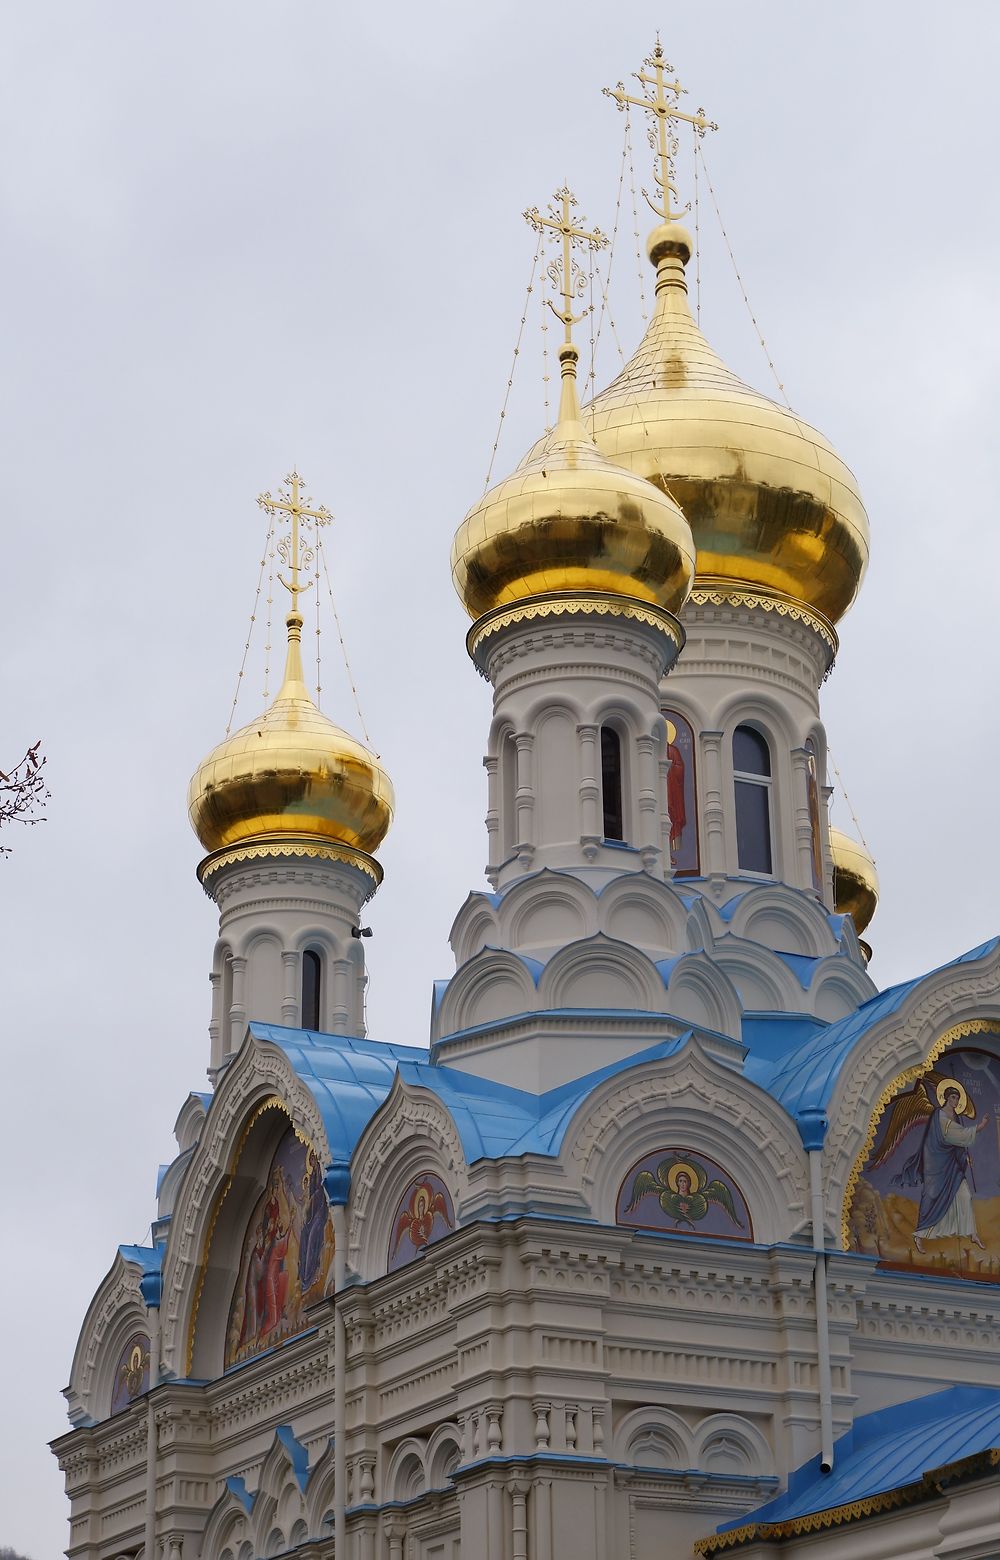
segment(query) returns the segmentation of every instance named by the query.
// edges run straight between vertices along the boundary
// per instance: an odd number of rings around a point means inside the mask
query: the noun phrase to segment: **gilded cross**
[[[650,130],[650,143],[657,155],[658,165],[654,173],[660,199],[659,205],[644,188],[642,194],[656,215],[666,222],[673,222],[685,214],[690,205],[675,210],[673,204],[677,199],[674,166],[678,145],[674,124],[681,121],[692,125],[695,134],[702,138],[707,130],[717,130],[717,124],[707,119],[704,109],[699,108],[694,115],[680,109],[680,99],[687,91],[676,77],[673,66],[666,62],[658,38],[653,54],[642,62],[654,74],[648,75],[645,69],[633,74],[643,87],[653,88],[652,94],[645,93],[641,96],[630,96],[621,81],[615,89],[605,88],[603,93],[616,101],[620,111],[632,105],[654,115],[654,128]]]
[[[583,319],[584,315],[574,315],[572,308],[573,297],[581,295],[586,285],[586,277],[572,260],[573,245],[583,245],[592,250],[603,248],[608,244],[608,238],[597,228],[589,232],[573,221],[572,210],[578,203],[571,190],[565,185],[555,192],[554,199],[560,205],[550,203],[547,216],[541,215],[537,206],[525,211],[523,216],[536,231],[553,230],[562,237],[562,262],[554,261],[548,268],[548,273],[557,291],[561,294],[563,307],[559,309],[551,299],[545,299],[555,315],[564,324],[566,344],[572,340],[572,325]]]
[[[315,557],[315,547],[307,543],[300,546],[300,522],[311,523],[317,528],[327,525],[334,517],[323,505],[315,506],[312,499],[302,497],[302,479],[294,469],[284,480],[284,491],[274,498],[269,491],[259,495],[257,502],[272,518],[286,514],[291,520],[291,531],[278,542],[278,551],[289,570],[291,578],[286,580],[280,572],[277,578],[290,593],[292,613],[298,612],[298,596],[309,589],[311,582],[300,583],[300,571],[306,569]]]

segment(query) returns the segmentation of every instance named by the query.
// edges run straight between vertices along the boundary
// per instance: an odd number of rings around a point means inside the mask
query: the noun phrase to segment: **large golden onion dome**
[[[288,616],[288,655],[283,684],[267,711],[215,747],[197,769],[189,787],[189,815],[196,834],[206,851],[294,836],[347,846],[369,854],[381,843],[393,819],[394,797],[390,779],[373,753],[322,714],[305,687],[300,652],[302,617],[295,611]]]
[[[577,349],[568,342],[560,349],[562,392],[558,424],[514,473],[488,492],[461,523],[452,546],[452,570],[455,587],[469,615],[476,620],[497,607],[556,592],[596,591],[631,597],[676,612],[688,597],[694,572],[694,543],[683,513],[671,496],[600,453],[581,422],[576,386]]]
[[[683,227],[672,221],[655,229],[646,247],[657,272],[655,310],[641,346],[616,379],[584,411],[585,424],[604,456],[665,489],[678,502],[693,532],[697,548],[697,587],[720,584],[790,596],[835,621],[852,605],[867,565],[869,545],[868,521],[855,478],[824,437],[795,414],[738,380],[711,348],[690,315],[685,272],[692,241]]]
[[[874,862],[868,850],[840,830],[831,827],[830,842],[834,868],[834,891],[835,909],[838,914],[851,914],[858,935],[865,930],[875,914],[879,896],[879,882]]]

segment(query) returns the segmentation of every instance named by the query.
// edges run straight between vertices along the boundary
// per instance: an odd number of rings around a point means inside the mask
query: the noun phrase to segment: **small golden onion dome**
[[[620,374],[586,409],[586,423],[603,455],[667,490],[682,508],[697,542],[697,586],[720,584],[788,595],[836,622],[853,602],[868,562],[869,525],[855,478],[824,437],[786,408],[748,387],[722,363],[694,323],[688,303],[685,269],[692,247],[690,235],[676,222],[655,228],[646,247],[657,272],[655,309],[643,342]]]
[[[309,695],[304,682],[300,649],[302,617],[293,612],[288,619],[288,655],[283,683],[269,709],[211,750],[190,782],[188,801],[191,824],[207,852],[269,837],[294,835],[347,846],[371,854],[387,834],[394,811],[394,793],[388,776],[372,752],[324,716]]]
[[[879,895],[878,875],[872,857],[863,846],[838,829],[830,828],[830,841],[834,867],[834,891],[835,909],[838,914],[851,913],[858,936],[865,930],[875,914]]]
[[[511,476],[489,491],[460,524],[452,547],[452,570],[455,587],[469,615],[475,620],[497,607],[555,592],[600,591],[635,598],[676,612],[688,597],[694,572],[694,544],[688,524],[674,499],[621,465],[615,465],[598,450],[581,421],[575,375],[578,350],[568,342],[560,350],[562,391],[558,424]]]

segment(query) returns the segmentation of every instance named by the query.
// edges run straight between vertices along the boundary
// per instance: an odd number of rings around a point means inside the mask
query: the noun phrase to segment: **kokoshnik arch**
[[[616,105],[653,122],[655,307],[645,336],[616,379],[581,410],[574,339],[586,254],[607,244],[565,186],[527,218],[554,249],[561,394],[557,423],[470,511],[455,533],[451,563],[474,667],[494,689],[486,747],[488,868],[453,920],[454,973],[434,985],[429,1035],[366,1036],[363,907],[383,881],[377,853],[394,816],[393,786],[375,754],[321,713],[304,683],[300,599],[327,510],[305,496],[298,473],[260,500],[277,529],[289,601],[285,679],[265,711],[210,752],[191,780],[189,815],[205,853],[197,874],[220,914],[211,972],[209,1091],[190,1094],[177,1116],[177,1157],[161,1172],[151,1246],[121,1246],[85,1318],[66,1393],[72,1429],[54,1445],[67,1479],[73,1560],[246,1560],[295,1553],[339,1560],[650,1560],[667,1555],[979,1555],[1000,1552],[1000,1131],[1000,948],[995,940],[914,981],[880,992],[867,972],[877,884],[869,853],[828,825],[827,744],[818,698],[868,562],[869,526],[855,477],[826,439],[797,414],[738,380],[692,319],[687,290],[692,249],[677,191],[678,135],[707,133],[658,45]]]

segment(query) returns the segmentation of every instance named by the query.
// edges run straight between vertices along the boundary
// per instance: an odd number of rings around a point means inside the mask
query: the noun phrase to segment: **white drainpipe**
[[[834,1464],[832,1402],[832,1378],[830,1356],[830,1339],[827,1294],[827,1262],[825,1246],[825,1227],[822,1176],[822,1150],[817,1148],[809,1151],[812,1232],[815,1255],[815,1295],[821,1443],[821,1471],[830,1472]]]
[[[347,1224],[345,1206],[333,1204],[332,1213],[335,1242],[334,1265],[334,1504],[334,1553],[337,1560],[346,1560],[346,1514],[347,1492],[346,1457],[346,1331],[342,1308],[342,1294],[346,1277]]]
[[[149,1335],[149,1386],[147,1400],[146,1504],[144,1538],[144,1560],[155,1560],[157,1469],[157,1440],[155,1418],[154,1391],[159,1382],[160,1325],[160,1274],[145,1274],[140,1285],[147,1308]]]

